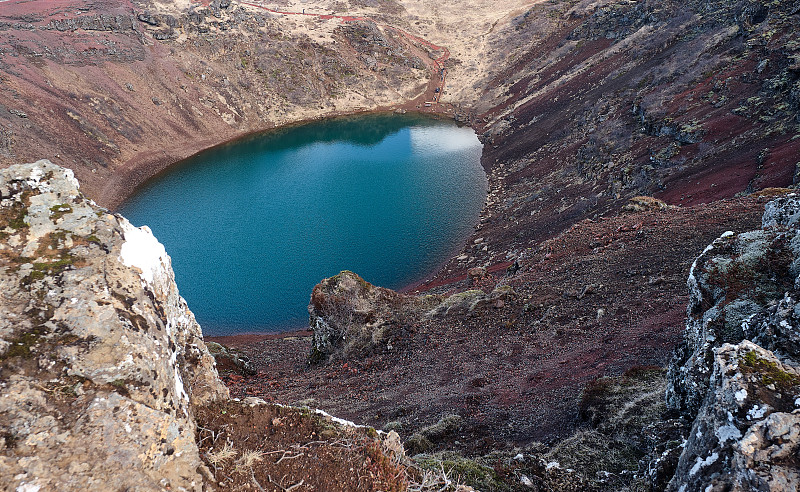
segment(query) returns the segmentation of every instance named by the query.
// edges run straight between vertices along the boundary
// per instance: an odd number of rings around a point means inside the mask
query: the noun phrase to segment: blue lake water
[[[487,181],[479,161],[482,147],[472,130],[448,122],[416,115],[386,115],[339,118],[282,129],[213,148],[177,165],[145,184],[118,210],[137,226],[148,225],[172,258],[178,286],[207,335],[276,331],[308,325],[307,307],[313,287],[322,279],[350,269],[374,284],[396,289],[424,279],[461,248],[477,220],[486,195]]]

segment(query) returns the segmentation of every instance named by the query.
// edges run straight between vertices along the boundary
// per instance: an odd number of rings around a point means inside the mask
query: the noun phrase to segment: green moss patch
[[[760,374],[762,382],[765,386],[769,385],[773,385],[778,389],[785,391],[797,385],[800,385],[800,377],[788,372],[782,370],[776,362],[766,360],[759,357],[757,353],[753,351],[749,351],[742,357],[741,361],[743,366],[750,369],[750,372],[756,372]]]
[[[69,204],[59,204],[53,206],[50,208],[51,216],[54,222],[64,216],[65,214],[72,213],[73,209]]]
[[[29,226],[25,221],[25,220],[30,202],[30,197],[32,194],[29,190],[22,193],[19,201],[15,202],[9,207],[0,207],[0,230],[4,229],[7,227],[16,230],[22,229]]]
[[[29,359],[34,356],[34,352],[32,349],[41,342],[41,338],[46,332],[45,327],[36,327],[29,331],[23,333],[17,337],[9,341],[10,345],[7,351],[2,357],[4,359],[18,357]]]

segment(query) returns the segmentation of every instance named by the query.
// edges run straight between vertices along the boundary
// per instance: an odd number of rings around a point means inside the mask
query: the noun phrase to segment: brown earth
[[[284,491],[288,490],[361,491],[396,491],[405,490],[414,472],[401,464],[399,459],[366,429],[337,427],[321,416],[273,405],[228,401],[214,404],[198,409],[196,417],[199,430],[196,438],[212,482],[223,490],[257,490]]]
[[[577,406],[583,386],[597,377],[621,374],[634,366],[665,365],[682,332],[687,295],[686,282],[689,266],[700,250],[726,230],[745,231],[759,225],[765,197],[718,201],[704,206],[629,213],[596,221],[584,220],[563,233],[526,251],[518,261],[520,269],[509,277],[504,269],[476,280],[464,280],[435,289],[453,292],[470,287],[490,292],[499,284],[510,285],[515,293],[501,302],[469,312],[450,312],[446,316],[408,320],[403,334],[358,359],[336,360],[321,367],[307,365],[311,335],[301,332],[269,337],[220,337],[213,340],[242,349],[255,363],[259,373],[251,378],[229,373],[223,377],[236,396],[257,396],[271,401],[309,404],[381,429],[392,421],[405,437],[449,414],[459,414],[465,421],[457,432],[443,437],[437,448],[457,449],[471,453],[483,453],[567,435],[578,423]]]
[[[57,164],[74,169],[85,192],[101,205],[115,207],[146,180],[170,165],[211,146],[255,132],[326,116],[364,111],[387,110],[402,106],[430,111],[442,108],[424,108],[422,102],[431,98],[439,81],[432,78],[439,52],[395,30],[370,20],[347,22],[334,18],[318,18],[295,22],[291,16],[273,14],[257,6],[234,3],[224,8],[213,8],[187,2],[154,3],[143,1],[11,1],[0,2],[0,32],[7,42],[0,51],[0,167],[47,157]]]

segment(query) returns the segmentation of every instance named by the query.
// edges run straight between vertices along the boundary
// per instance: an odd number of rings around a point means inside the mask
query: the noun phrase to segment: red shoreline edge
[[[230,335],[216,336],[203,336],[204,340],[216,342],[231,348],[239,348],[257,343],[262,341],[295,337],[310,337],[314,334],[311,329],[307,328],[276,332],[252,333],[246,333]]]
[[[251,332],[228,335],[210,336],[203,335],[204,340],[216,342],[229,347],[235,348],[239,348],[257,343],[262,341],[295,337],[309,337],[313,336],[313,332],[310,327],[301,327],[284,329],[276,332]],[[462,281],[467,279],[468,275],[467,272],[453,277],[449,277],[439,280],[434,280],[427,282],[423,281],[417,282],[396,290],[398,292],[410,295],[417,295],[433,288],[451,284]],[[494,273],[508,268],[514,262],[501,262],[487,268],[487,273]]]

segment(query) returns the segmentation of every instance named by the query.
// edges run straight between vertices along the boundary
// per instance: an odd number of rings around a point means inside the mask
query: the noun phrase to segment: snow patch
[[[41,486],[39,485],[22,483],[16,488],[16,492],[39,492],[41,488]]]
[[[725,232],[719,237],[724,238],[730,237],[734,235],[734,232],[729,230]]]
[[[176,396],[180,399],[189,400],[181,375],[178,369],[177,360],[177,352],[172,352],[169,363],[173,368],[174,373],[175,391]],[[185,407],[183,409],[184,413],[188,418],[188,414]]]
[[[64,171],[65,179],[75,186],[76,189],[79,189],[79,182],[76,178],[72,169],[65,168],[63,169]],[[94,205],[94,203],[92,200],[92,204]]]
[[[707,458],[705,460],[699,457],[696,458],[696,463],[689,472],[690,476],[694,476],[701,468],[708,466],[714,463],[719,457],[718,453],[714,452]]]
[[[125,241],[122,245],[120,252],[120,260],[127,266],[141,269],[140,278],[152,287],[155,276],[161,276],[166,273],[165,266],[169,261],[165,248],[153,235],[150,229],[146,226],[137,229],[125,219],[122,223]]]
[[[354,422],[339,418],[335,417],[321,409],[315,409],[315,413],[324,417],[332,421],[341,425],[357,428],[363,428],[367,426],[356,424]]]
[[[746,389],[743,388],[733,394],[738,402],[740,402],[744,401],[747,397],[747,393]]]
[[[38,167],[34,167],[31,172],[30,177],[29,175],[28,181],[31,185],[38,184],[41,180],[41,179],[44,175],[44,173],[42,169]]]

